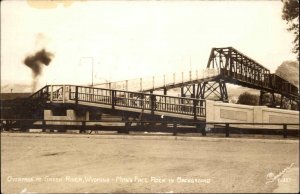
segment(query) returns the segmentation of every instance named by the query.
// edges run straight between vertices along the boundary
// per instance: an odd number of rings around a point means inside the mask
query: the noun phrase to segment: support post
[[[177,134],[177,123],[174,123],[173,126],[173,136],[176,136]]]
[[[62,90],[63,98],[63,103],[65,103],[65,95],[66,89],[65,91],[65,86],[64,84],[62,88],[63,92]]]
[[[48,97],[49,97],[49,86],[48,85],[46,86],[46,90],[44,95],[46,94],[46,100],[48,100]],[[45,97],[45,96],[44,96]]]
[[[46,132],[46,121],[44,119],[42,122],[42,132]]]
[[[144,94],[141,94],[141,103],[140,103],[142,110],[143,111],[145,107],[143,106],[145,106],[144,99]]]
[[[185,97],[184,91],[184,87],[185,86],[181,87],[181,97]]]
[[[197,103],[196,99],[193,99],[193,109],[194,119],[196,122],[197,118],[197,113],[196,109]]]
[[[283,137],[286,138],[287,138],[287,125],[285,124],[283,124]]]
[[[81,130],[80,128],[80,133],[81,133],[85,132],[86,122],[84,121],[82,121]]]
[[[127,114],[126,116],[121,119],[124,120],[124,127],[123,127],[119,129],[118,128],[118,133],[122,133],[129,134],[129,129],[131,125],[131,122],[129,121],[129,117]]]
[[[71,85],[69,88],[68,86],[68,96],[69,94],[68,98],[69,100],[73,99],[71,96],[71,91],[72,93],[71,89]]]
[[[76,86],[75,95],[75,104],[78,105],[78,86]],[[52,92],[51,91],[51,93],[52,93]]]
[[[196,123],[197,132],[201,132],[202,136],[206,136],[206,130],[205,129],[206,123],[198,123],[197,125]]]
[[[152,115],[154,115],[154,112],[156,108],[156,97],[153,93],[153,91],[151,91],[150,98],[151,112]]]
[[[111,97],[112,109],[115,109],[116,96],[114,95],[116,95],[116,91],[115,90],[111,90]]]
[[[53,85],[51,85],[51,89],[50,100],[52,103],[53,99]]]
[[[192,91],[193,89],[192,93],[193,92],[191,95],[191,98],[196,98],[196,95],[195,84],[192,85]]]
[[[130,123],[128,119],[126,122],[125,120],[125,128],[124,133],[129,134],[129,130],[131,126],[131,121]]]
[[[230,134],[229,129],[229,123],[226,123],[225,134],[226,132],[226,137],[229,137],[229,132]]]

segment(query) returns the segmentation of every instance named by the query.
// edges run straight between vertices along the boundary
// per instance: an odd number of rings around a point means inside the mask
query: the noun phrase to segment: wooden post
[[[196,110],[197,102],[195,98],[193,101],[193,112],[195,122],[197,119],[197,111]]]
[[[283,124],[283,137],[286,138],[287,138],[287,125],[285,124]]]
[[[63,103],[65,103],[65,95],[66,89],[65,91],[65,86],[64,84],[62,88],[63,98]]]
[[[229,137],[229,132],[230,134],[229,129],[229,123],[226,123],[225,134],[226,132],[226,137]]]
[[[49,97],[49,86],[47,84],[45,93],[46,93],[46,100],[48,100],[48,97]],[[45,94],[44,94],[45,95]],[[45,97],[45,96],[44,97]]]
[[[78,86],[76,86],[75,95],[75,104],[78,105]]]
[[[85,132],[86,122],[84,121],[82,121],[81,130],[80,128],[80,133],[81,133]]]
[[[196,93],[195,84],[192,85],[193,93],[191,94],[191,98],[196,98]]]
[[[143,111],[145,107],[143,106],[145,106],[144,99],[144,94],[141,94],[141,103],[140,104]]]
[[[72,89],[70,88],[73,86],[69,86],[68,89],[68,99],[71,100],[72,98],[71,97],[71,93]]]
[[[116,91],[115,90],[111,90],[111,97],[112,109],[115,109],[115,105],[116,97],[115,99]]]
[[[177,124],[175,122],[173,125],[173,136],[176,136],[177,134]]]
[[[50,100],[52,103],[53,99],[53,85],[51,85],[51,89]]]
[[[140,91],[142,91],[142,78],[140,78]]]
[[[128,118],[125,122],[125,128],[124,133],[129,134],[129,132],[131,125],[131,123]]]
[[[44,119],[42,122],[42,132],[46,132],[46,121]]]
[[[153,115],[156,108],[156,101],[155,103],[156,99],[156,96],[154,95],[152,89],[150,92],[150,102],[151,114]]]
[[[206,136],[206,123],[202,124],[201,123],[202,131],[201,129],[202,133],[202,136]]]

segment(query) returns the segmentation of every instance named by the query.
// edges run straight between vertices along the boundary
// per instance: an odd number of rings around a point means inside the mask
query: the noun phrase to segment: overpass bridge
[[[246,55],[232,47],[225,47],[223,48],[212,48],[208,61],[206,69],[198,71],[181,72],[160,76],[155,76],[148,78],[143,78],[113,82],[97,84],[97,86],[110,89],[120,89],[132,91],[151,92],[159,90],[163,90],[166,96],[168,90],[174,88],[181,88],[181,97],[188,97],[202,99],[206,99],[212,94],[216,95],[218,100],[225,102],[228,102],[228,94],[226,84],[228,83],[237,85],[248,88],[255,89],[260,91],[260,104],[263,105],[263,96],[268,93],[272,96],[272,106],[275,106],[275,94],[279,94],[281,98],[280,107],[282,108],[285,101],[291,104],[296,104],[296,107],[299,107],[299,88],[288,81],[275,74],[269,73],[271,71]]]
[[[114,115],[118,115],[127,120],[131,117],[140,120],[157,120],[163,118],[168,121],[174,120],[181,121],[205,121],[213,115],[218,116],[208,121],[214,121],[220,119],[224,119],[230,121],[260,123],[264,119],[268,118],[268,122],[284,118],[283,123],[289,123],[289,115],[293,115],[293,123],[297,116],[293,113],[288,112],[283,114],[279,113],[270,114],[270,110],[263,112],[262,108],[248,107],[231,107],[229,108],[217,106],[208,106],[206,98],[212,94],[216,94],[222,102],[228,102],[228,96],[226,87],[226,83],[236,84],[242,86],[260,90],[261,92],[261,98],[266,93],[271,93],[275,102],[274,93],[281,94],[281,102],[287,99],[291,102],[299,104],[299,92],[298,88],[282,78],[274,74],[271,74],[269,70],[232,47],[224,48],[212,48],[206,69],[202,71],[190,72],[186,74],[181,73],[181,76],[174,74],[170,76],[165,75],[159,78],[153,76],[150,81],[146,79],[128,80],[118,82],[101,84],[95,87],[89,86],[67,85],[48,85],[42,88],[27,99],[21,100],[15,108],[19,113],[21,108],[26,112],[20,117],[27,118],[36,118],[41,119],[44,115],[44,110],[69,109],[75,110],[75,117],[82,112],[100,112]],[[173,88],[181,88],[181,96],[173,96],[167,95],[167,91]],[[164,90],[163,95],[153,93],[157,90]],[[256,119],[253,115],[259,115],[260,118]],[[126,86],[123,89],[118,86]],[[249,108],[248,111],[241,111]]]

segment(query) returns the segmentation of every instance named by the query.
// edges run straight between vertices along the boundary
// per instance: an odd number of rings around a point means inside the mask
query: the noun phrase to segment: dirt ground
[[[67,193],[116,192],[120,193],[141,192],[151,193],[155,192],[172,193],[192,192],[196,193],[205,192],[299,192],[299,140],[272,140],[232,138],[197,137],[151,136],[77,134],[1,133],[1,192],[6,193],[35,193]]]

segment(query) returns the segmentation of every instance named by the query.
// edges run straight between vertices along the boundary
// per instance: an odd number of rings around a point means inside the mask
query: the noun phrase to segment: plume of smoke
[[[24,61],[24,64],[29,67],[32,71],[32,89],[34,92],[38,83],[38,78],[40,74],[41,76],[43,65],[44,65],[48,66],[50,63],[54,55],[52,53],[48,52],[44,49],[42,49],[34,54],[34,55],[27,56]]]

